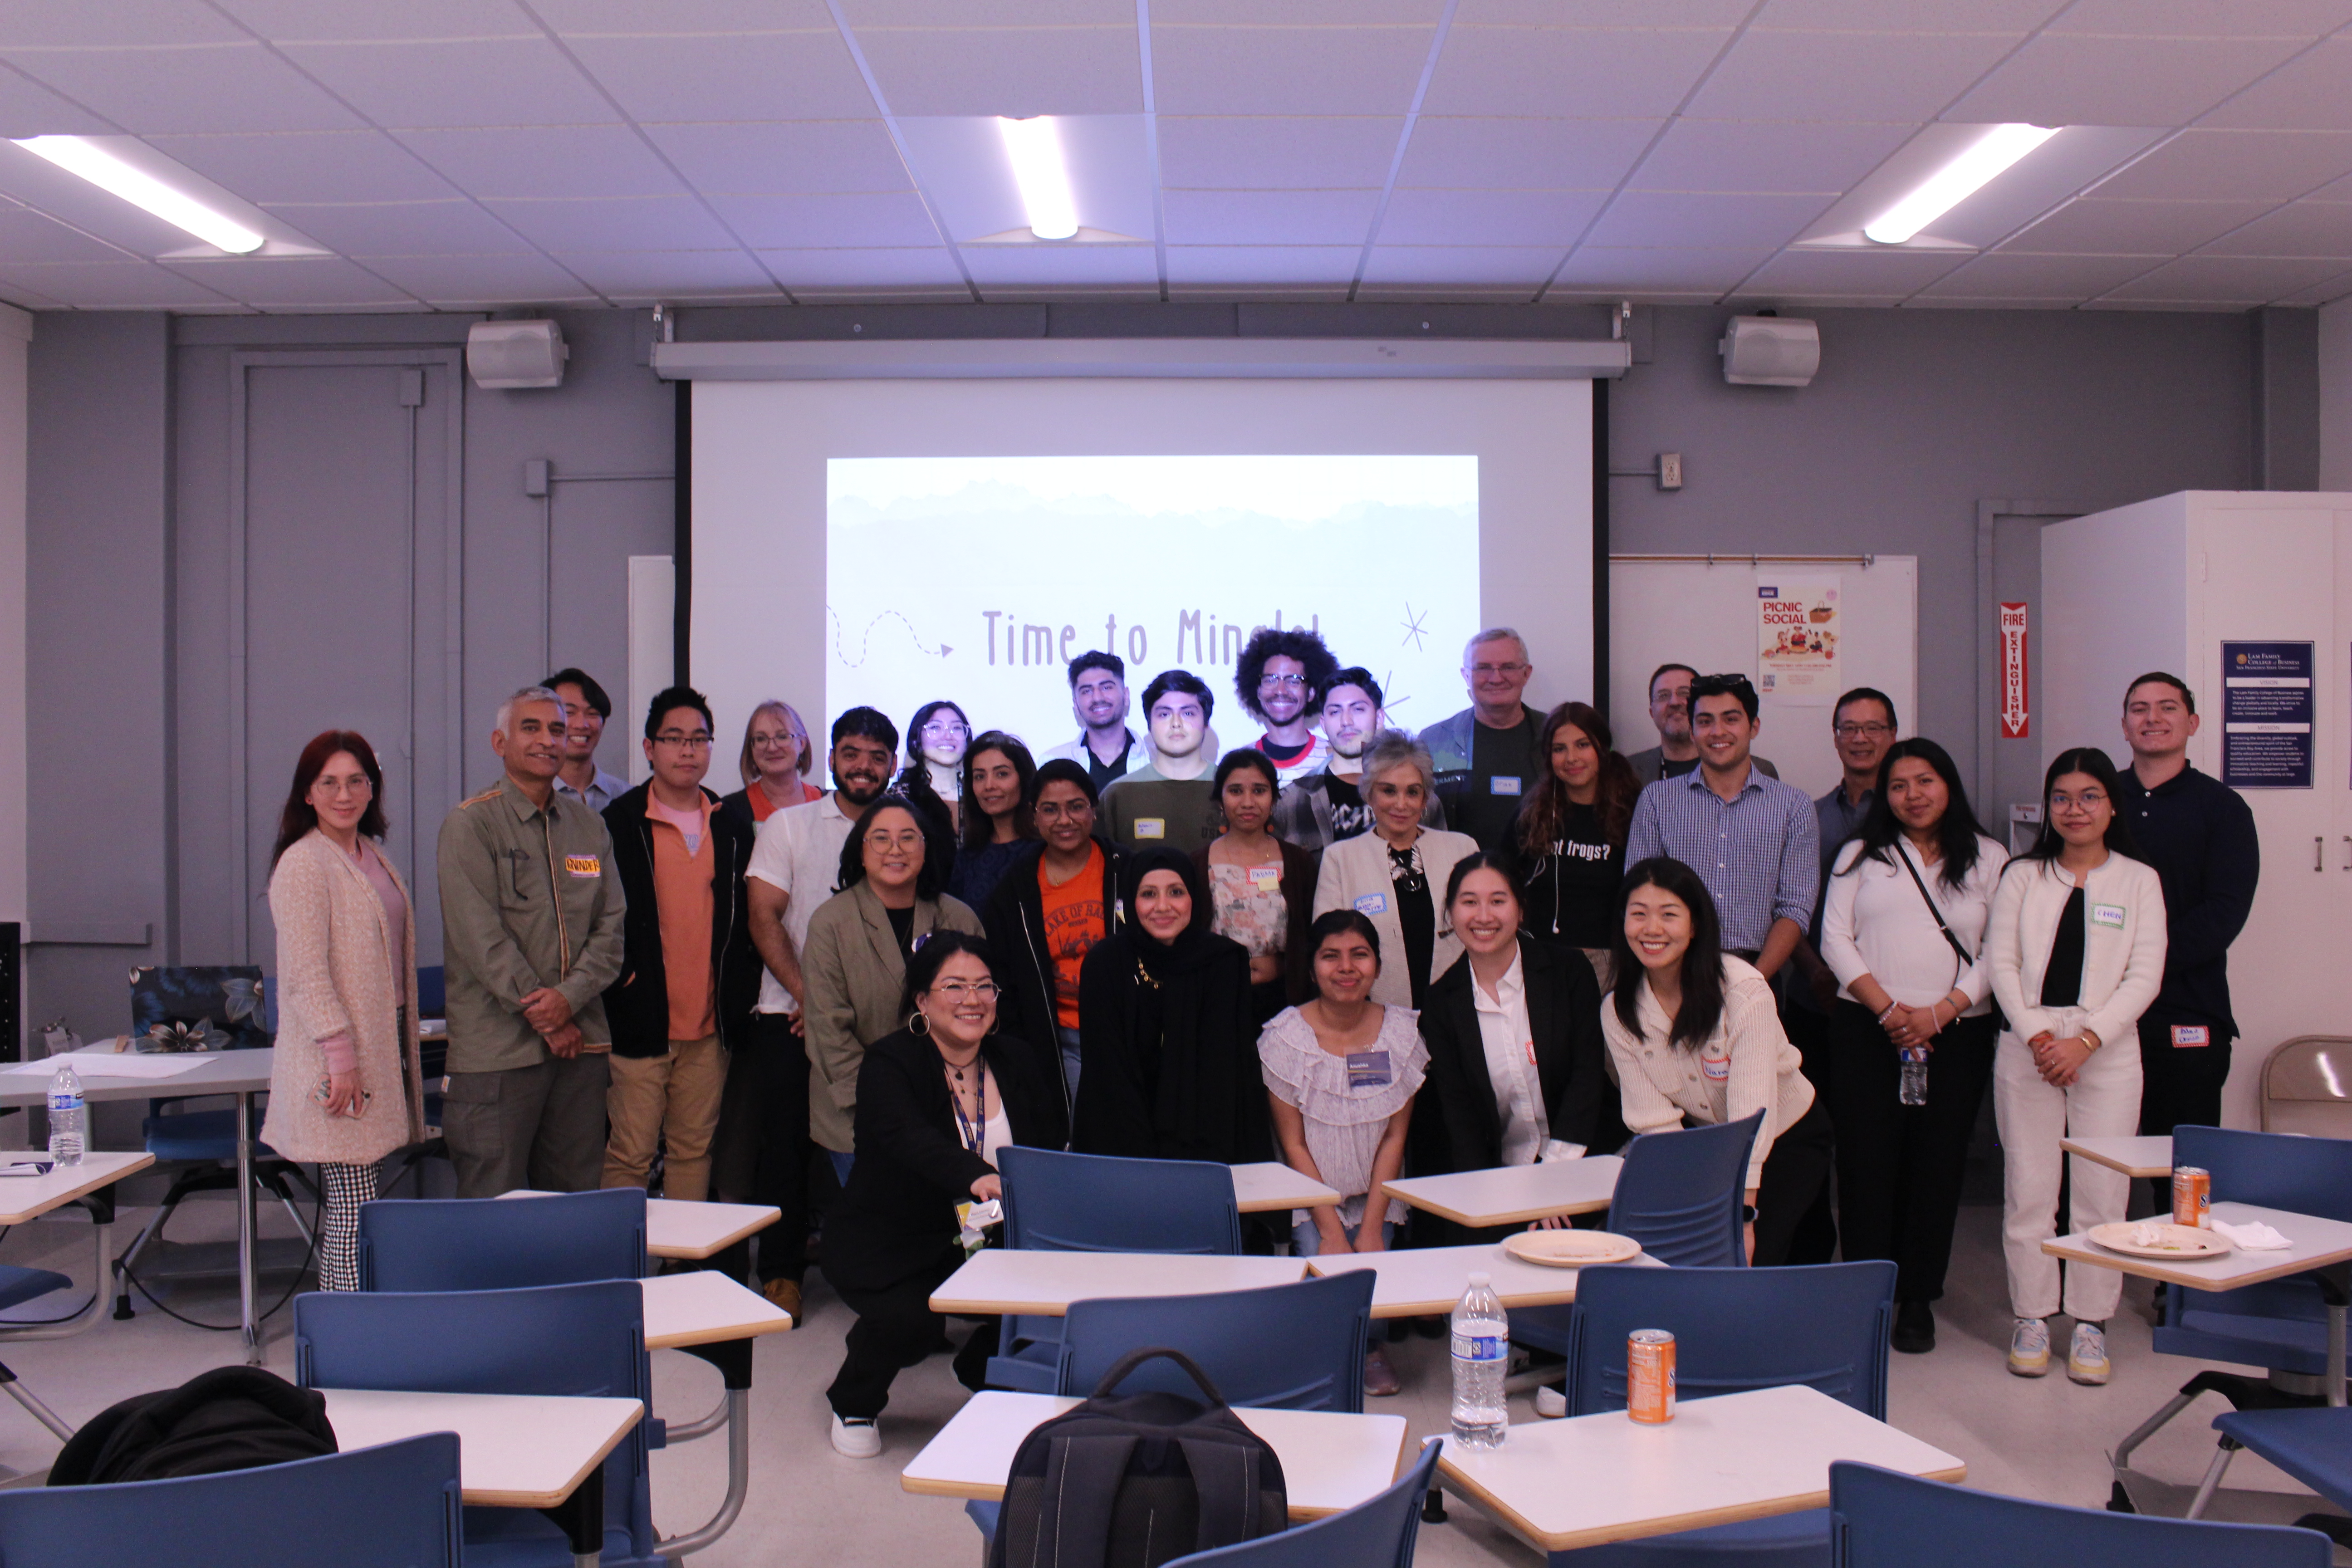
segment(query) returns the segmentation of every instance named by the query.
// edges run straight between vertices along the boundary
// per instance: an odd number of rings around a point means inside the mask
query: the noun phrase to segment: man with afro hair
[[[1315,629],[1294,627],[1259,627],[1240,652],[1235,673],[1235,690],[1245,710],[1263,723],[1265,731],[1251,744],[1272,762],[1283,784],[1322,766],[1328,755],[1327,743],[1313,729],[1314,719],[1339,666]]]

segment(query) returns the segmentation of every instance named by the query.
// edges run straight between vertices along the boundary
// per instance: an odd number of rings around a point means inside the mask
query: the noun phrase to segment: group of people
[[[1179,668],[1150,679],[1137,735],[1121,659],[1087,652],[1066,668],[1078,735],[1045,755],[938,700],[899,729],[872,707],[840,712],[823,754],[789,703],[762,702],[743,734],[734,794],[706,788],[717,727],[700,694],[673,687],[643,717],[648,782],[630,789],[593,762],[610,700],[576,668],[514,693],[497,715],[498,784],[451,811],[437,845],[450,1052],[440,1115],[462,1195],[635,1185],[775,1205],[784,1216],[738,1262],[797,1319],[814,1239],[828,1282],[857,1317],[830,1394],[835,1448],[871,1456],[892,1378],[943,1342],[927,1299],[987,1227],[1003,1145],[1232,1163],[1279,1159],[1343,1194],[1257,1241],[1306,1253],[1474,1239],[1379,1195],[1390,1178],[1606,1153],[1641,1133],[1760,1117],[1742,1194],[1754,1264],[1885,1258],[1899,1263],[1895,1349],[1932,1350],[1969,1138],[1990,1083],[2002,1137],[2014,1373],[2048,1371],[2051,1317],[2070,1317],[2069,1375],[2102,1383],[2118,1276],[2061,1269],[2038,1246],[2056,1231],[2062,1138],[2216,1121],[2231,1037],[2224,954],[2250,909],[2258,866],[2251,813],[2185,757],[2198,719],[2186,684],[2156,672],[2125,694],[2129,770],[2084,747],[2051,764],[2038,839],[2015,859],[1978,825],[1952,758],[1931,739],[1901,736],[1892,699],[1857,688],[1830,710],[1842,782],[1815,802],[1754,754],[1760,707],[1747,679],[1664,665],[1648,686],[1659,745],[1628,758],[1591,705],[1525,706],[1533,664],[1516,630],[1484,630],[1465,649],[1469,708],[1412,736],[1390,725],[1378,681],[1292,626],[1260,630],[1237,661],[1236,695],[1261,733],[1220,753],[1207,683]],[[383,1155],[422,1136],[413,909],[382,852],[381,769],[363,737],[331,731],[304,749],[286,806],[269,895],[279,939],[280,1072],[264,1135],[286,1157],[326,1162],[321,1284],[351,1288],[353,1215]],[[2077,1160],[2069,1201],[2075,1227],[2124,1216],[2126,1180]],[[997,1334],[983,1323],[957,1357],[974,1386]],[[1368,1393],[1398,1386],[1379,1345],[1366,1361]]]

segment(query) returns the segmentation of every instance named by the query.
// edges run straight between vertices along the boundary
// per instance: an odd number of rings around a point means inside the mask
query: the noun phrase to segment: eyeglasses
[[[654,736],[656,745],[677,749],[696,750],[706,750],[712,744],[712,737],[707,732],[684,733],[666,731]]]
[[[925,724],[920,732],[924,737],[943,739],[968,736],[971,731],[965,723],[951,720],[934,720]]]
[[[988,1002],[993,1002],[1000,995],[1000,987],[992,980],[978,982],[948,981],[937,984],[930,989],[955,1005],[968,999]]]
[[[1271,687],[1279,688],[1302,688],[1307,685],[1306,676],[1296,673],[1265,673],[1260,679],[1258,684],[1261,689]]]
[[[1876,721],[1862,722],[1843,722],[1833,725],[1833,733],[1841,740],[1850,740],[1866,737],[1876,738],[1893,734],[1895,728],[1892,724]]]
[[[799,748],[803,747],[801,737],[791,731],[777,732],[755,731],[751,733],[751,742],[755,752],[789,746]]]
[[[1473,676],[1483,679],[1499,676],[1507,678],[1515,678],[1530,668],[1525,662],[1509,662],[1501,664],[1480,663],[1470,667],[1470,672]]]

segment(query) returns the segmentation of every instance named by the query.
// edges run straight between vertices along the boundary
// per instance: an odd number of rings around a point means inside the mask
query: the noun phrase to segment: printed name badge
[[[1388,1085],[1391,1080],[1391,1055],[1385,1048],[1348,1053],[1345,1059],[1350,1090]]]
[[[1519,777],[1511,775],[1495,775],[1490,777],[1490,794],[1496,795],[1519,796],[1522,793],[1523,782]]]
[[[1281,868],[1279,862],[1247,868],[1245,874],[1255,889],[1261,892],[1279,891]]]
[[[2095,924],[2118,930],[2124,929],[2126,921],[2126,911],[2124,906],[2110,904],[2095,904],[2091,907],[2091,921]]]
[[[1388,900],[1384,893],[1373,892],[1361,895],[1353,900],[1353,908],[1359,913],[1368,917],[1372,917],[1386,913],[1388,910]]]
[[[1705,1076],[1711,1081],[1727,1081],[1729,1074],[1730,1062],[1727,1056],[1723,1058],[1702,1057],[1701,1063]]]
[[[2206,1047],[2210,1046],[2210,1027],[2200,1026],[2183,1026],[2176,1025],[2169,1027],[2170,1042],[2175,1048]]]
[[[1133,827],[1134,837],[1139,839],[1163,839],[1165,836],[1165,819],[1155,817],[1136,818]]]
[[[593,855],[582,856],[573,855],[565,857],[565,868],[568,874],[575,878],[597,878],[601,876],[601,857]]]

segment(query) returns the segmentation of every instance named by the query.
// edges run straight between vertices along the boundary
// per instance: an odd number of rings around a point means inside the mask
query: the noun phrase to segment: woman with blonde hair
[[[778,698],[761,701],[750,716],[739,760],[739,773],[746,787],[723,797],[719,810],[733,814],[746,831],[755,831],[773,812],[818,799],[824,791],[803,776],[812,756],[808,728],[793,707]]]

